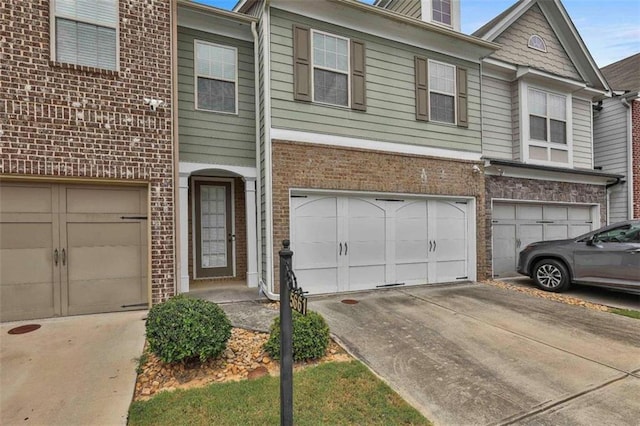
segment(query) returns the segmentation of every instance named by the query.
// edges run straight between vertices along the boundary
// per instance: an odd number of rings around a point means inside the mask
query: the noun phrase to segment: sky
[[[598,66],[602,67],[640,52],[640,0],[563,0],[564,5]],[[462,32],[467,34],[471,33],[512,5],[517,0],[461,0]],[[194,1],[229,10],[236,4],[237,0],[194,0]],[[370,3],[374,0],[361,0]],[[296,0],[300,1],[315,1],[313,0]]]

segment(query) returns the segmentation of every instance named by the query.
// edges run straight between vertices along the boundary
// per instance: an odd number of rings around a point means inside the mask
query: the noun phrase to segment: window
[[[533,34],[529,39],[528,43],[528,47],[537,50],[544,52],[547,52],[546,45],[543,39],[538,35]]]
[[[237,52],[236,48],[218,45],[196,40],[195,45],[195,58],[196,108],[209,111],[228,113],[237,113]]]
[[[430,120],[448,123],[455,123],[456,75],[456,67],[452,65],[442,63],[429,60],[429,102]]]
[[[603,243],[640,243],[640,224],[627,224],[595,235],[593,239],[594,242]]]
[[[433,0],[432,5],[432,20],[450,26],[452,25],[451,12],[451,0]]]
[[[527,96],[529,138],[528,144],[529,152],[529,159],[534,160],[561,163],[569,163],[569,153],[567,133],[567,96],[555,94],[532,88],[528,88]]]
[[[118,13],[117,0],[55,0],[53,8],[54,19],[53,26],[54,39],[52,43],[55,61],[110,70],[116,70],[118,66],[117,53],[117,43]]]
[[[349,106],[349,40],[344,38],[339,37],[315,31],[312,31],[313,36],[312,40],[313,52],[313,101],[344,106]]]

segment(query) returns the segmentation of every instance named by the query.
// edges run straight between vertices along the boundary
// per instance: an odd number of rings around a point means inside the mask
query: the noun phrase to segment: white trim
[[[551,80],[552,82],[562,86],[567,86],[565,89],[575,91],[582,89],[586,89],[587,87],[586,83],[575,80],[568,78],[562,77],[548,73],[544,71],[529,67],[530,66],[517,66],[516,78],[520,79],[524,77],[534,77],[542,78],[546,80]],[[545,83],[549,84],[550,82]]]
[[[249,167],[226,165],[222,164],[208,163],[180,162],[179,165],[179,173],[182,175],[190,175],[198,171],[214,170],[217,171],[224,170],[240,177],[251,178],[256,178],[257,172],[256,167]]]
[[[317,144],[324,145],[355,148],[378,151],[400,154],[410,154],[444,158],[449,159],[469,161],[480,161],[482,154],[478,152],[461,151],[391,142],[387,142],[331,135],[327,134],[311,133],[287,129],[271,128],[271,138],[277,140],[282,140]]]
[[[312,102],[318,104],[334,106],[342,108],[351,108],[351,42],[350,38],[345,37],[319,30],[311,29],[310,44],[311,83],[312,95]],[[345,40],[347,44],[347,72],[335,68],[335,69],[329,67],[316,65],[314,62],[314,38],[313,36],[315,33],[326,36],[338,39]],[[343,105],[326,102],[322,102],[315,99],[315,85],[314,78],[315,74],[314,69],[316,68],[327,71],[345,75],[347,76],[347,105]]]
[[[457,125],[458,100],[457,97],[457,66],[445,62],[429,59],[428,60],[428,82],[427,80],[428,93],[429,109],[428,107],[429,115],[429,120],[435,123],[441,123],[448,124]],[[453,97],[454,103],[454,118],[453,122],[434,120],[431,116],[432,109],[430,104],[431,98],[431,92],[442,95],[449,96]],[[442,65],[449,68],[453,68],[453,93],[448,93],[441,91],[436,90],[431,88],[431,81],[432,71],[430,65],[432,63]]]
[[[87,23],[98,27],[111,28],[115,29],[115,69],[104,69],[106,70],[118,72],[120,71],[120,2],[115,0],[116,12],[116,21],[112,26],[108,26],[101,23],[100,24],[93,22],[90,20],[81,20],[75,17],[59,16],[62,18],[70,21]],[[49,26],[50,54],[50,60],[55,62],[68,63],[63,61],[58,61],[56,49],[56,35],[57,31],[56,24],[56,19],[55,4],[56,0],[51,0],[49,4]],[[85,66],[85,65],[71,63],[74,65]],[[96,66],[92,68],[102,69]]]
[[[237,14],[223,10],[200,4],[194,2],[186,3],[182,0],[179,0],[178,7],[178,26],[189,28],[235,39],[252,42],[253,40],[250,29],[250,24],[255,23],[257,19],[241,14]]]
[[[198,111],[210,112],[222,114],[234,115],[238,115],[239,102],[238,95],[239,61],[238,52],[238,48],[234,46],[229,46],[198,39],[194,39],[193,52],[193,63],[194,85],[194,109]],[[235,60],[235,79],[233,80],[215,77],[208,75],[200,75],[198,72],[198,61],[197,50],[198,44],[230,50],[234,50]],[[214,80],[234,83],[235,95],[235,108],[234,112],[225,111],[221,111],[213,109],[201,108],[198,103],[198,78],[200,77],[205,78],[210,80]]]

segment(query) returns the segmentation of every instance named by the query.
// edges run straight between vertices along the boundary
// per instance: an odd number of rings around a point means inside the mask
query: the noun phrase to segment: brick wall
[[[633,218],[640,218],[640,100],[636,100],[632,102],[632,158],[633,180],[632,186],[633,196]]]
[[[607,214],[606,207],[606,186],[526,179],[498,176],[486,176],[486,217],[485,225],[487,236],[485,243],[486,263],[490,274],[492,262],[491,233],[492,227],[491,200],[497,198],[505,200],[515,200],[549,202],[599,204],[601,224],[596,224],[596,227],[605,226]]]
[[[152,302],[160,302],[174,293],[173,180],[173,153],[171,135],[171,49],[170,0],[121,0],[119,6],[120,71],[108,71],[53,62],[50,56],[50,2],[46,0],[14,1],[0,0],[0,55],[0,175],[37,177],[54,180],[63,178],[81,182],[109,181],[132,182],[149,185],[151,238]],[[143,97],[154,97],[168,103],[154,113],[143,103]]]
[[[485,224],[484,179],[472,172],[473,162],[438,159],[415,155],[383,153],[359,149],[322,146],[285,141],[274,141],[272,150],[273,166],[273,190],[274,262],[277,292],[278,260],[277,252],[282,249],[282,240],[289,239],[289,188],[386,192],[418,194],[462,196],[471,196],[476,198],[476,203],[478,254],[478,279],[484,278],[486,271],[484,246],[481,242],[485,239]],[[422,180],[423,168],[426,173],[426,182]]]

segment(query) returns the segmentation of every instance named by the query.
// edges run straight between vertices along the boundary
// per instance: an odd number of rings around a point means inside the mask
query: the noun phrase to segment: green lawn
[[[634,310],[623,309],[615,308],[610,308],[610,312],[620,315],[621,315],[636,319],[640,319],[640,311]]]
[[[409,405],[358,361],[329,363],[306,368],[294,374],[294,424],[301,425],[430,425],[429,421]],[[183,391],[163,392],[146,402],[134,402],[129,409],[129,425],[279,425],[279,378],[267,376],[257,380],[214,384],[207,387]]]

